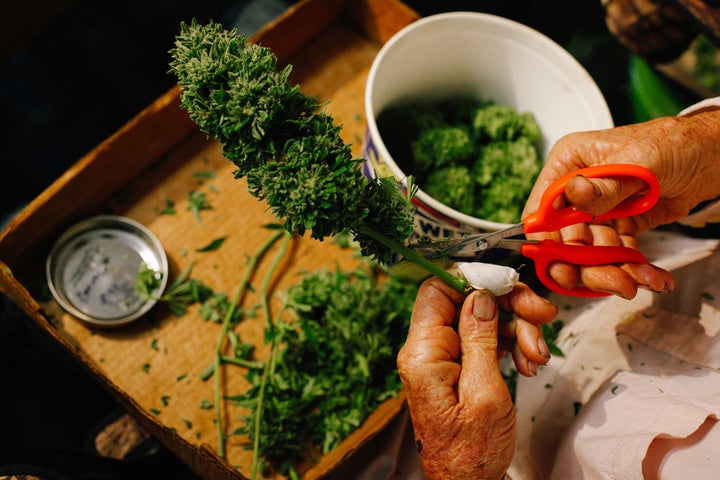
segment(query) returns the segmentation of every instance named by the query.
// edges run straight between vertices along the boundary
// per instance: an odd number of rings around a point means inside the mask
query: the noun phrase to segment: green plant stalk
[[[429,273],[438,277],[457,290],[462,293],[467,293],[470,288],[467,282],[462,276],[454,275],[401,243],[387,237],[381,233],[362,225],[359,232],[370,237],[401,255],[406,259],[414,263],[424,269]]]
[[[233,357],[228,355],[221,355],[220,359],[222,363],[228,363],[247,368],[259,369],[264,367],[264,362],[256,361]],[[198,375],[200,379],[204,381],[209,379],[214,373],[214,362],[210,364]]]
[[[255,369],[264,368],[264,362],[258,361],[247,360],[239,358],[228,356],[222,356],[221,358],[222,362],[232,364],[243,367]]]
[[[225,458],[226,453],[225,448],[225,438],[223,430],[220,379],[220,366],[222,355],[222,350],[236,306],[240,301],[247,289],[250,277],[257,267],[261,259],[270,248],[284,233],[283,231],[278,231],[273,233],[270,237],[260,248],[255,254],[249,257],[247,265],[245,270],[231,300],[230,304],[223,321],[217,343],[213,362],[214,380],[214,405],[218,435],[218,453],[221,458]]]
[[[271,347],[269,360],[262,373],[255,415],[252,465],[251,472],[251,480],[256,480],[258,474],[259,464],[259,447],[260,429],[262,409],[269,371],[274,370],[276,360],[277,348],[278,343],[277,338],[273,337]]]
[[[262,310],[266,320],[266,328],[272,326],[270,307],[270,296],[269,291],[272,278],[280,263],[287,253],[290,242],[293,238],[293,235],[284,230],[281,232],[284,238],[275,257],[266,274],[260,286],[259,293],[261,304],[261,310]]]
[[[269,370],[274,371],[274,366],[276,361],[277,343],[277,339],[273,335],[270,354],[270,358],[263,371],[255,416],[253,451],[253,456],[251,472],[251,479],[256,480],[259,467],[259,450],[260,426],[264,395]],[[273,324],[271,319],[269,290],[272,278],[280,263],[286,254],[290,243],[293,237],[291,234],[285,231],[283,241],[261,284],[259,292],[262,310],[265,317],[266,325],[266,329],[272,328]]]
[[[274,374],[277,363],[277,359],[279,352],[278,347],[282,338],[273,334],[269,357],[262,374],[255,415],[254,435],[252,468],[251,473],[251,480],[256,480],[258,474],[259,462],[259,445],[262,409],[264,403],[266,386],[270,376]],[[282,309],[277,315],[279,319],[283,313]],[[291,469],[291,477],[294,470]]]

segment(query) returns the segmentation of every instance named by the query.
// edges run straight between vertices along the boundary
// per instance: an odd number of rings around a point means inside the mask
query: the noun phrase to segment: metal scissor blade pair
[[[486,234],[477,234],[454,237],[433,241],[422,241],[408,246],[413,249],[428,259],[438,259],[442,258],[453,259],[477,259],[484,253],[490,249],[498,247],[507,248],[515,250],[519,249],[519,245],[515,245],[507,239],[523,233],[523,224],[521,223],[505,229]]]
[[[421,241],[407,246],[414,250],[429,260],[459,258],[467,259],[476,257],[486,249],[486,244],[483,239],[484,235],[467,235],[469,236],[454,237],[433,241]]]

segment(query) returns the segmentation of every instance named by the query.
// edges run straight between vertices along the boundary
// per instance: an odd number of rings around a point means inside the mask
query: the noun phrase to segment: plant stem
[[[375,230],[365,226],[361,226],[358,232],[370,237],[396,252],[409,261],[416,264],[430,273],[438,277],[457,290],[462,293],[467,293],[469,288],[468,284],[464,278],[460,276],[454,275],[437,265],[403,244],[392,239]]]
[[[276,359],[277,345],[278,344],[276,336],[272,334],[272,339],[271,348],[268,361],[265,366],[262,376],[255,413],[254,437],[253,446],[253,456],[251,474],[251,479],[256,480],[259,466],[259,452],[260,430],[261,420],[265,389],[270,372],[274,372],[274,367]],[[265,315],[266,329],[266,335],[274,325],[271,319],[269,289],[272,278],[281,261],[286,254],[290,241],[294,237],[285,231],[285,236],[281,245],[273,262],[269,268],[261,284],[259,292],[263,314]]]
[[[247,289],[250,277],[256,269],[262,257],[279,238],[285,233],[282,229],[273,233],[270,237],[260,248],[255,254],[249,257],[247,265],[242,277],[235,291],[222,323],[221,329],[216,346],[213,362],[214,382],[214,404],[218,437],[218,453],[221,458],[225,458],[225,438],[223,428],[222,415],[220,375],[220,366],[224,344],[235,309],[239,303]]]
[[[220,359],[222,363],[229,363],[235,365],[252,369],[259,369],[264,368],[264,362],[250,360],[234,357],[227,355],[221,355]],[[198,376],[201,380],[205,381],[214,375],[214,363],[210,363]]]
[[[262,282],[258,293],[260,297],[261,304],[261,308],[264,314],[266,321],[266,328],[272,325],[269,302],[270,298],[269,291],[272,278],[280,263],[287,253],[288,248],[293,235],[284,230],[283,231],[284,237],[279,249]]]
[[[247,360],[245,359],[228,356],[222,356],[221,359],[224,363],[229,363],[243,367],[254,369],[259,369],[264,367],[264,362],[258,361]]]
[[[251,475],[251,480],[256,480],[258,474],[259,462],[259,452],[260,432],[261,418],[265,392],[270,370],[274,370],[274,366],[277,349],[277,339],[274,335],[271,343],[270,358],[266,364],[261,377],[261,381],[257,399],[257,403],[255,411],[254,437],[253,442],[253,451]]]

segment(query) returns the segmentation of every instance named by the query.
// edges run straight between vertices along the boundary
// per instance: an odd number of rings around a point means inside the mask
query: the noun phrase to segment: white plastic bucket
[[[513,107],[516,111],[533,113],[541,129],[540,155],[545,159],[554,143],[561,137],[574,131],[601,129],[614,126],[611,115],[602,93],[587,71],[564,49],[546,36],[520,23],[494,15],[471,12],[452,12],[425,17],[409,25],[392,37],[380,50],[371,67],[365,93],[365,106],[368,130],[363,146],[364,171],[367,176],[394,176],[404,182],[412,172],[403,172],[393,160],[382,140],[375,119],[384,108],[397,103],[430,102],[459,97],[471,97]],[[459,212],[441,203],[419,190],[414,200],[416,207],[416,235],[432,239],[463,234],[498,230],[509,225],[484,220]]]

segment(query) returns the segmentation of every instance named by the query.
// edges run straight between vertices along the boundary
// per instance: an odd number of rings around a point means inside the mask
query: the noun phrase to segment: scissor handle
[[[523,221],[525,233],[555,231],[569,225],[625,217],[630,217],[647,211],[657,203],[660,193],[659,183],[653,173],[648,169],[639,165],[623,164],[609,164],[590,167],[571,172],[552,183],[542,196],[538,210]],[[611,210],[603,214],[596,216],[570,206],[558,209],[553,206],[556,199],[565,192],[566,185],[569,180],[580,175],[589,178],[612,177],[633,177],[641,179],[647,183],[648,187],[647,192],[641,195],[628,198]]]
[[[521,248],[521,253],[525,256],[534,260],[537,275],[541,282],[547,287],[556,292],[571,296],[594,297],[608,296],[609,294],[595,291],[583,286],[567,289],[559,285],[548,273],[548,265],[554,261],[560,261],[580,266],[604,265],[622,263],[633,263],[644,264],[648,262],[640,251],[628,247],[616,246],[594,246],[572,245],[550,240],[541,240],[541,241],[524,243]]]

